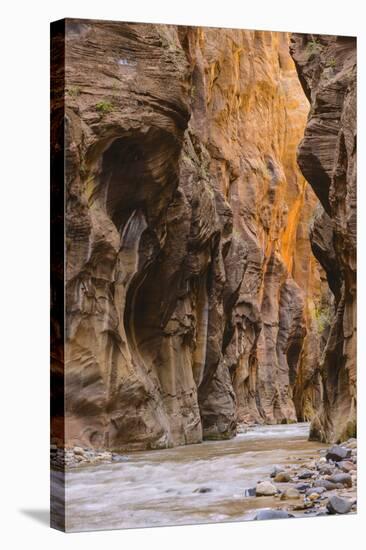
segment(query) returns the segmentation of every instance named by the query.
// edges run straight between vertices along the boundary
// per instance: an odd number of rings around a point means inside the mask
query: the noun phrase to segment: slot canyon
[[[341,442],[356,436],[356,38],[263,31],[73,20],[65,22],[65,35],[54,33],[52,157],[55,167],[63,163],[62,141],[65,148],[65,181],[53,179],[56,216],[52,220],[53,240],[61,242],[65,230],[65,261],[52,261],[52,443],[121,452],[169,448],[212,440],[230,439],[248,426],[310,422],[310,439],[326,443]],[[65,223],[61,211],[65,184]],[[65,306],[65,327],[59,319]]]

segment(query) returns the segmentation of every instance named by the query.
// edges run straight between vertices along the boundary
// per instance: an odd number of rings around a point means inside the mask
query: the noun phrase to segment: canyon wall
[[[326,344],[320,362],[323,398],[320,410],[312,422],[311,437],[325,441],[340,441],[356,435],[356,323],[357,319],[356,302],[356,132],[356,38],[335,36],[296,34],[292,37],[291,50],[303,88],[311,104],[311,108],[304,137],[299,148],[298,161],[304,175],[314,190],[321,204],[317,209],[311,228],[311,243],[313,251],[326,273],[329,286],[333,295],[332,305],[324,310],[329,318],[329,327]]]
[[[324,273],[311,253],[308,230],[318,200],[298,168],[295,151],[304,131],[309,107],[289,52],[289,36],[283,33],[67,20],[65,48],[65,133],[66,251],[65,403],[65,443],[118,450],[166,447],[234,436],[240,422],[282,423],[313,419],[322,397],[318,363],[324,341],[317,313],[321,303],[329,303]],[[60,438],[61,413],[56,411],[53,420],[54,442]],[[61,346],[60,327],[54,328],[54,340]],[[54,135],[61,119],[54,117]]]

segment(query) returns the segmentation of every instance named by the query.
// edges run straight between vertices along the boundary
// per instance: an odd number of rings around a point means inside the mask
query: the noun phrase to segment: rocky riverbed
[[[53,483],[61,487],[64,476],[68,494],[67,513],[67,529],[73,531],[97,529],[202,523],[324,515],[332,513],[351,513],[356,511],[357,467],[357,441],[353,439],[335,448],[316,442],[308,441],[309,425],[302,424],[251,427],[230,441],[215,441],[169,449],[129,453],[121,455],[78,447],[68,449],[63,453],[55,448],[52,449],[54,471]],[[64,465],[66,476],[61,473]]]
[[[53,445],[51,447],[51,464],[54,469],[71,469],[83,466],[90,466],[104,463],[119,462],[126,460],[124,456],[117,453],[113,453],[109,451],[99,450],[77,446],[63,449]]]
[[[300,458],[297,462],[286,467],[275,466],[267,479],[259,480],[255,488],[249,489],[249,493],[257,497],[270,496],[278,499],[278,506],[263,509],[258,511],[253,519],[275,519],[295,517],[294,512],[301,512],[314,515],[343,514],[356,511],[357,499],[357,440],[353,438],[340,445],[335,445],[327,449],[320,449],[318,454],[305,461]]]

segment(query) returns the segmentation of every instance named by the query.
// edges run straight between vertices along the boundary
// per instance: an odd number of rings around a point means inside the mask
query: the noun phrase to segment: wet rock
[[[314,483],[314,487],[323,487],[328,491],[334,490],[343,486],[329,480],[321,479],[323,480],[316,480]]]
[[[308,500],[304,500],[304,501],[294,505],[293,508],[293,510],[297,511],[301,511],[306,510],[310,508],[313,508],[314,504],[313,502]]]
[[[192,492],[197,493],[203,494],[207,493],[212,492],[213,489],[209,487],[201,487],[196,489]]]
[[[324,516],[328,516],[328,513],[326,509],[324,508],[320,509],[315,515],[317,517]]]
[[[306,495],[309,496],[315,493],[319,496],[326,492],[326,488],[324,487],[313,487],[308,489],[307,488]]]
[[[257,484],[256,489],[256,496],[271,496],[277,493],[277,488],[271,482],[267,481],[262,481]]]
[[[247,488],[245,489],[244,490],[244,495],[245,497],[249,497],[256,496],[256,488]]]
[[[350,474],[344,473],[338,473],[340,474],[335,474],[330,477],[329,481],[336,484],[341,484],[344,486],[349,488],[352,487],[352,477]]]
[[[296,488],[292,487],[288,487],[281,495],[281,500],[292,499],[298,499],[301,497],[300,493]]]
[[[327,505],[327,509],[330,514],[344,514],[349,513],[351,509],[353,504],[352,501],[335,495],[330,497],[328,502]]]
[[[84,455],[84,449],[80,447],[76,446],[78,447],[74,447],[73,451],[75,455]]]
[[[115,462],[124,462],[128,461],[128,458],[122,455],[113,454],[112,457],[112,461]]]
[[[295,485],[295,488],[300,492],[304,492],[308,489],[310,488],[310,484],[305,482],[301,483],[299,483]]]
[[[306,469],[304,470],[303,470],[298,474],[298,478],[301,479],[309,479],[313,477],[314,473],[313,471]]]
[[[327,460],[331,460],[335,462],[338,462],[350,457],[351,455],[351,450],[346,448],[346,447],[338,445],[333,445],[328,451],[326,455]]]
[[[273,478],[280,473],[282,473],[284,471],[283,467],[277,466],[278,465],[274,466],[270,474],[270,477]]]
[[[280,519],[292,518],[296,517],[292,514],[284,510],[277,510],[265,509],[257,512],[256,517],[255,515],[254,520],[261,520]]]
[[[355,470],[356,468],[355,464],[353,462],[349,461],[342,461],[338,463],[338,467],[345,473],[349,473]]]
[[[284,483],[289,482],[291,481],[291,477],[288,472],[286,472],[282,471],[282,472],[277,473],[275,477],[274,478],[274,482]]]
[[[322,475],[332,475],[334,472],[334,466],[328,465],[327,466],[321,467],[319,470],[319,474]]]

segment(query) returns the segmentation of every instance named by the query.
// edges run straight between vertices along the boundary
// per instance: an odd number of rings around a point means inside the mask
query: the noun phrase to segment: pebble
[[[355,465],[353,462],[347,461],[342,461],[338,463],[338,467],[345,473],[349,473],[356,469]]]
[[[74,447],[73,451],[75,455],[84,455],[84,449],[80,447]]]
[[[128,461],[128,458],[122,455],[118,455],[114,454],[112,456],[112,461],[115,462],[124,462]]]
[[[301,496],[299,491],[293,487],[288,487],[281,495],[281,500],[290,499],[299,499],[300,497]]]
[[[306,491],[306,495],[309,496],[312,494],[316,493],[318,496],[327,491],[325,487],[311,487]]]
[[[295,485],[295,488],[300,492],[304,492],[308,489],[310,488],[310,484],[305,482],[301,483],[299,483]]]
[[[313,473],[311,470],[306,469],[302,471],[301,471],[298,476],[299,479],[307,479],[312,478],[314,474]]]
[[[313,502],[304,500],[302,503],[297,504],[293,506],[293,510],[298,511],[306,510],[314,505]]]
[[[276,477],[276,475],[284,471],[282,467],[275,465],[277,466],[274,466],[270,474],[271,479],[272,478]]]
[[[319,474],[322,475],[332,475],[334,472],[334,467],[329,465],[322,467],[319,470]]]
[[[274,482],[284,483],[289,482],[291,481],[291,477],[289,474],[289,473],[283,471],[278,473],[277,473],[275,477],[274,478]]]

